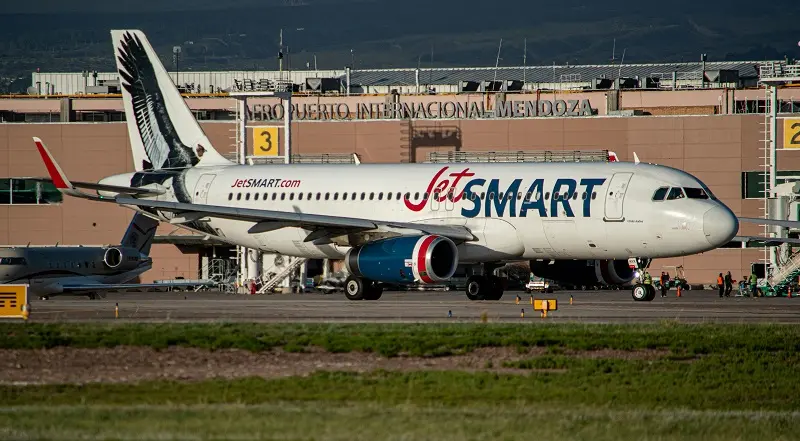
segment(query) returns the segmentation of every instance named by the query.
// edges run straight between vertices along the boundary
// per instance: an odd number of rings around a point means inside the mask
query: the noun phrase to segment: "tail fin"
[[[184,168],[199,165],[225,165],[232,164],[215,150],[195,119],[143,32],[136,30],[111,30],[127,123],[136,171],[151,169]]]
[[[141,213],[136,212],[121,241],[121,245],[125,247],[137,248],[143,255],[149,255],[150,251],[159,222]]]

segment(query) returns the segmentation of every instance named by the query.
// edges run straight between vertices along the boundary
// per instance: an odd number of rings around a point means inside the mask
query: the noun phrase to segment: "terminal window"
[[[22,205],[55,204],[63,202],[63,196],[55,187],[52,183],[23,178],[2,178],[0,181],[0,205]]]

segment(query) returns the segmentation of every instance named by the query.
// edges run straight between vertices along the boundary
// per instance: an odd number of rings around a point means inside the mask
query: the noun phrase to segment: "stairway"
[[[789,285],[791,285],[800,275],[800,253],[795,253],[786,264],[777,269],[769,279],[769,284],[774,295],[781,295]]]
[[[292,272],[305,262],[307,258],[290,257],[289,263],[273,277],[268,280],[264,280],[266,274],[270,273],[267,271],[262,272],[262,286],[257,292],[260,294],[267,292],[283,281],[292,274]]]

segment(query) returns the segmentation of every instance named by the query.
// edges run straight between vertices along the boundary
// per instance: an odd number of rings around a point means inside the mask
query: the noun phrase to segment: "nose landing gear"
[[[632,289],[632,296],[635,301],[651,301],[655,298],[656,290],[652,282],[652,278],[648,271],[648,269],[652,260],[648,258],[629,258],[628,260],[630,265],[637,271],[638,275],[636,281]]]

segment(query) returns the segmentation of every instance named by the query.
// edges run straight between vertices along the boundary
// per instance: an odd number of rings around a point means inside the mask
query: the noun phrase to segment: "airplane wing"
[[[104,284],[100,283],[88,284],[72,284],[62,286],[63,292],[66,293],[71,293],[87,291],[100,291],[126,289],[164,288],[171,287],[197,286],[206,284],[199,281],[182,281],[176,280],[172,281],[159,283],[133,284]]]
[[[740,222],[755,223],[755,224],[780,226],[790,228],[800,228],[800,221],[783,220],[775,219],[751,218],[743,218],[738,218]]]
[[[60,192],[77,197],[108,202],[114,202],[121,205],[172,212],[176,215],[170,222],[176,224],[196,221],[200,219],[210,217],[231,219],[255,222],[248,232],[252,234],[267,232],[290,226],[307,228],[313,230],[305,239],[306,242],[325,243],[331,237],[347,233],[374,231],[394,232],[405,235],[416,234],[431,234],[443,236],[458,241],[473,241],[477,238],[464,226],[399,222],[314,214],[199,204],[149,200],[126,196],[107,197],[90,195],[79,191],[68,179],[40,139],[34,138],[36,145],[54,184]],[[96,184],[96,187],[113,187]]]
[[[308,242],[318,240],[342,230],[368,231],[375,230],[406,232],[410,234],[422,233],[440,235],[455,240],[468,241],[475,240],[474,236],[466,227],[460,226],[386,221],[302,213],[210,205],[146,200],[128,197],[116,197],[115,202],[121,205],[135,206],[141,208],[149,208],[176,213],[177,217],[172,220],[173,224],[195,221],[207,217],[212,217],[257,222],[249,231],[252,234],[270,231],[288,226],[303,227],[320,230],[312,233],[304,240]]]
[[[756,236],[735,236],[730,242],[740,242],[758,244],[762,246],[778,246],[784,243],[795,244],[800,244],[800,239],[790,238],[784,238]]]

